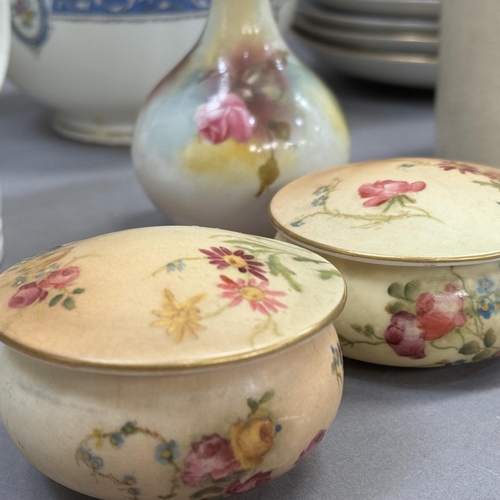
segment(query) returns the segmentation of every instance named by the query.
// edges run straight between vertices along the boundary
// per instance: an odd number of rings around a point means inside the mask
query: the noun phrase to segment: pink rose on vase
[[[421,181],[410,183],[403,181],[384,180],[386,181],[377,181],[371,184],[370,183],[364,184],[358,188],[358,193],[361,198],[368,198],[362,205],[366,207],[373,207],[378,206],[388,201],[398,195],[422,191],[426,186],[425,182]]]
[[[408,357],[412,359],[421,359],[425,357],[425,342],[423,338],[423,332],[419,325],[417,317],[413,314],[406,311],[401,311],[392,315],[390,323],[384,332],[384,336],[385,340],[398,356]]]
[[[48,293],[47,291],[40,288],[36,282],[33,282],[28,284],[21,286],[18,290],[10,299],[8,303],[8,307],[18,309],[20,309],[30,305],[38,301],[39,302],[43,301],[47,297]]]
[[[218,95],[210,99],[209,102],[198,107],[194,117],[199,135],[204,141],[214,144],[219,144],[231,138],[240,143],[244,143],[248,141],[251,135],[255,122],[254,118],[249,111],[244,101],[234,94],[227,94],[223,95]]]
[[[464,326],[468,319],[463,310],[465,303],[466,292],[459,290],[454,284],[449,284],[445,286],[445,292],[436,294],[426,293],[421,294],[417,299],[416,304],[416,310],[419,326],[423,331],[423,339],[429,341],[435,340],[449,333],[456,328]]]
[[[297,463],[307,457],[316,447],[319,443],[324,437],[326,433],[326,430],[322,429],[316,435],[306,448],[302,451],[299,457],[295,463]]]
[[[64,288],[74,282],[78,278],[80,273],[78,267],[74,266],[69,267],[54,271],[50,274],[43,280],[38,284],[42,288]]]
[[[271,478],[272,471],[265,472],[259,472],[245,481],[243,482],[237,481],[228,486],[226,490],[226,494],[235,494],[242,493],[248,491],[268,482]]]
[[[240,467],[239,463],[235,458],[231,446],[230,441],[217,434],[208,436],[204,436],[201,441],[192,444],[190,450],[185,457],[184,462],[185,471],[180,475],[182,480],[186,485],[193,486],[197,486],[207,475],[213,480],[217,480],[225,478]]]

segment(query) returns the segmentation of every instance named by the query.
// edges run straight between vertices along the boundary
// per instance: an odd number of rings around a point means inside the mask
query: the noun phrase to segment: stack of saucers
[[[435,85],[437,70],[437,57],[439,41],[439,22],[440,0],[302,0],[294,25],[296,31],[308,47],[316,53],[325,62],[350,75],[375,81],[421,88],[431,88]]]

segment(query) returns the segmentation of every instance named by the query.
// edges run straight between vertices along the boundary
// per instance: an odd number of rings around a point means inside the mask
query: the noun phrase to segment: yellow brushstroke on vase
[[[267,162],[272,155],[270,151],[263,148],[261,143],[252,139],[246,143],[238,143],[233,138],[216,145],[204,142],[196,136],[179,155],[179,161],[186,172],[192,175],[207,175],[220,178],[232,183],[237,183],[253,181],[257,184],[259,180],[258,174],[259,168]],[[297,168],[297,155],[294,146],[285,147],[285,143],[279,141],[273,152],[281,174],[293,171]]]

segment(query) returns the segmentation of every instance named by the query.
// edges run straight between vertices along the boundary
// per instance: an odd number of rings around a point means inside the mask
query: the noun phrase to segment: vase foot
[[[132,122],[125,122],[106,123],[82,119],[64,114],[57,113],[52,122],[52,129],[59,135],[65,138],[75,141],[94,144],[114,146],[129,146],[132,142],[134,126]]]

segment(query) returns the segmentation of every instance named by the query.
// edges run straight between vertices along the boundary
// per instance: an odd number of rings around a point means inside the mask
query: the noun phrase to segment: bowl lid
[[[340,274],[329,262],[306,250],[283,242],[216,229],[170,226],[138,229],[109,234],[70,244],[20,262],[0,275],[0,341],[29,355],[49,361],[83,368],[142,371],[196,368],[246,359],[276,351],[305,339],[330,324],[341,310],[345,299],[345,284]]]
[[[402,262],[417,265],[459,264],[474,261],[486,261],[500,258],[500,169],[439,159],[401,158],[360,163],[316,172],[296,180],[280,190],[272,200],[270,211],[274,225],[288,238],[304,246],[349,259],[385,263]]]

